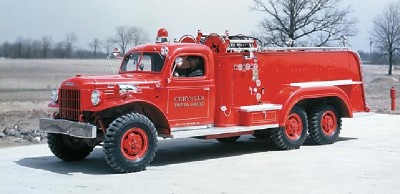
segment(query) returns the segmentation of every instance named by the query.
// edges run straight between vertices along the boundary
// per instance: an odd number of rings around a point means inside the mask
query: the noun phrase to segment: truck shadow
[[[230,157],[256,153],[260,153],[272,151],[278,151],[270,142],[246,136],[242,136],[237,142],[229,143],[221,143],[215,140],[209,140],[187,139],[168,141],[161,141],[160,145],[158,149],[157,155],[151,165],[154,166],[162,166],[172,164],[191,162]]]
[[[167,166],[173,164],[186,163],[206,160],[231,157],[250,154],[261,153],[267,154],[272,151],[278,151],[271,142],[261,139],[257,139],[250,136],[245,136],[240,138],[237,142],[231,143],[220,143],[215,140],[184,139],[180,139],[163,141],[159,141],[158,150],[155,158],[151,165],[153,167]],[[104,154],[101,147],[96,147],[89,157],[82,161],[76,162],[64,162],[52,155],[48,156],[25,158],[15,161],[18,165],[30,168],[48,171],[59,174],[72,175],[75,173],[91,174],[95,175],[106,174],[116,174],[117,172],[111,169],[104,158]],[[340,138],[339,141],[355,140],[357,138]],[[312,145],[308,143],[303,146]]]
[[[316,145],[312,140],[310,137],[307,137],[303,145],[304,146],[322,146],[320,145]],[[339,137],[337,141],[335,142],[342,142],[347,141],[356,140],[359,138],[345,137]]]
[[[14,162],[21,166],[22,166],[34,169],[38,169],[47,171],[59,174],[69,175],[73,175],[75,173],[79,173],[96,175],[107,174],[111,174],[116,173],[108,165],[103,157],[103,153],[101,148],[95,148],[93,152],[84,160],[75,162],[65,162],[52,155],[47,156],[24,158]]]
[[[265,139],[259,139],[249,136],[245,136],[240,138],[237,142],[229,143],[220,143],[215,140],[198,140],[194,139],[167,141],[161,142],[158,148],[157,156],[151,164],[153,166],[162,166],[172,164],[191,162],[213,159],[230,157],[248,154],[259,153],[267,153],[273,151],[283,151],[276,148],[273,142]],[[340,137],[337,142],[355,140],[358,138]],[[315,146],[309,137],[307,138],[305,144],[302,146]]]

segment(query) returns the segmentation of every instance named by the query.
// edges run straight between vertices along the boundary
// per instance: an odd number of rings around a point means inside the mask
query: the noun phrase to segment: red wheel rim
[[[335,133],[337,129],[337,119],[335,113],[332,111],[327,111],[322,115],[321,122],[322,131],[325,135],[330,136],[331,136]]]
[[[121,151],[125,157],[131,160],[136,160],[142,158],[145,154],[148,149],[149,142],[148,139],[147,135],[143,129],[137,128],[132,128],[127,131],[124,134],[121,141]]]
[[[293,113],[289,115],[288,119],[287,119],[285,132],[287,137],[292,140],[296,140],[300,139],[301,136],[303,131],[303,123],[301,117],[297,114]]]

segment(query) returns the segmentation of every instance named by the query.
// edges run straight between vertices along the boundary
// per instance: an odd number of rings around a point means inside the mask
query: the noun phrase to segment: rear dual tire
[[[315,144],[320,145],[331,144],[337,141],[340,133],[342,123],[341,118],[337,110],[333,105],[329,104],[322,104],[313,109],[310,114],[309,127],[308,133],[312,140]]]
[[[299,106],[295,106],[289,114],[284,127],[275,128],[271,132],[271,139],[278,148],[285,150],[298,149],[304,143],[307,133],[308,123],[307,119],[307,115],[303,108]]]
[[[302,107],[296,106],[293,108],[288,117],[286,122],[285,127],[276,128],[271,131],[271,139],[279,149],[288,150],[293,149],[297,149],[304,143],[307,133],[308,128],[308,133],[313,143],[319,145],[332,144],[338,140],[342,124],[341,120],[341,116],[335,106],[331,104],[324,103],[312,109],[310,113],[308,119],[306,113]]]

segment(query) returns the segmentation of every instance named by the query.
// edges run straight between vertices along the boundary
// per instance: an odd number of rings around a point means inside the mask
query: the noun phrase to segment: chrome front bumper
[[[53,133],[64,134],[76,137],[85,138],[96,138],[96,133],[97,129],[95,125],[93,125],[85,123],[81,123],[67,120],[59,119],[53,119],[44,118],[40,119],[40,129],[48,133]]]

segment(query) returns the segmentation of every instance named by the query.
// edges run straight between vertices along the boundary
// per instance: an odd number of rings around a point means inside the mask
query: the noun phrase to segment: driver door
[[[203,55],[180,55],[178,61],[181,60],[182,64],[180,65],[175,65],[171,71],[174,72],[167,86],[167,93],[168,97],[167,108],[167,112],[171,127],[202,126],[213,123],[214,116],[213,112],[214,100],[214,80],[210,78],[207,58]],[[194,71],[189,66],[187,58],[189,57],[198,57],[203,69],[203,74],[192,77],[188,77],[190,71]],[[180,74],[176,73],[180,71]]]

